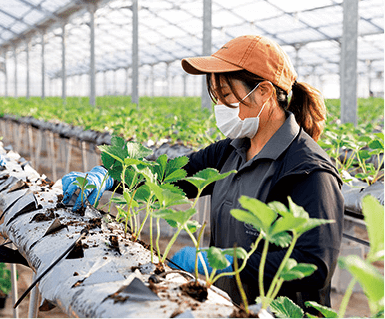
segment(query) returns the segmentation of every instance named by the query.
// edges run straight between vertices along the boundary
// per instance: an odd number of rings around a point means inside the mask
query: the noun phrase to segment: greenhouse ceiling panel
[[[65,63],[67,76],[89,74],[90,56],[90,11],[95,10],[95,46],[96,72],[131,68],[132,56],[133,13],[132,0],[0,0],[0,59],[12,60],[16,54],[20,64],[26,64],[26,50],[29,49],[29,64],[32,71],[41,72],[42,41],[44,41],[45,71],[50,78],[62,77],[62,64],[63,34],[65,42]],[[296,67],[300,76],[339,73],[340,48],[343,31],[343,0],[317,0],[313,1],[293,0],[212,0],[212,53],[234,37],[245,34],[261,34],[276,40],[287,51]],[[203,29],[203,0],[138,0],[139,63],[141,67],[141,74],[150,72],[149,66],[165,63],[171,75],[184,74],[178,62],[184,57],[202,55]],[[383,77],[384,57],[383,42],[384,8],[382,0],[360,0],[359,4],[358,41],[358,69],[361,73],[369,72],[367,65],[371,65],[370,71],[378,77],[379,72]]]

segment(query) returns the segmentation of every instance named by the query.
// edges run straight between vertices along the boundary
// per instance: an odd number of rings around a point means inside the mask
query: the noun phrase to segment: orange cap
[[[238,37],[230,41],[223,46],[216,52],[210,56],[196,57],[186,58],[182,60],[182,67],[187,73],[194,74],[220,73],[233,71],[246,70],[271,82],[289,93],[297,76],[289,57],[276,42],[262,36],[247,35]]]

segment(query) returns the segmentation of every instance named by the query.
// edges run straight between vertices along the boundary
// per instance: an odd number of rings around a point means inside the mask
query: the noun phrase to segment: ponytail
[[[317,142],[323,130],[326,117],[326,108],[321,93],[309,84],[302,82],[294,82],[292,89],[292,96],[289,104],[287,110],[294,113],[297,123]]]

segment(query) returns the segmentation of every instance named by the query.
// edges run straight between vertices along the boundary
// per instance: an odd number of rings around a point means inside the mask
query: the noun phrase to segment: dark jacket
[[[274,165],[274,172],[266,198],[257,198],[264,202],[278,201],[287,205],[287,199],[289,195],[296,204],[303,207],[309,214],[311,218],[334,219],[336,223],[319,226],[307,232],[300,237],[291,256],[298,262],[311,263],[316,265],[318,269],[312,275],[301,280],[296,280],[284,283],[279,294],[288,297],[303,308],[305,300],[315,301],[323,305],[330,306],[330,282],[336,266],[342,237],[344,200],[340,190],[342,182],[337,171],[328,158],[326,154],[309,135],[301,129],[286,150],[270,165]],[[229,138],[210,145],[204,149],[190,155],[190,161],[185,167],[189,176],[207,167],[213,167],[220,171],[226,159],[234,151]],[[258,270],[263,243],[260,243],[257,250],[249,259],[246,267],[241,273],[241,279],[250,303],[254,303],[259,294],[258,283]],[[286,250],[270,244],[265,270],[264,285],[266,292],[280,264]],[[223,277],[215,284],[227,292],[235,302],[241,303],[237,287],[232,277]],[[196,189],[189,184],[184,182],[179,184],[190,198],[196,196]],[[245,239],[243,243],[236,244],[250,251],[250,241]],[[221,247],[221,243],[211,235],[211,245]],[[212,194],[215,184],[206,189],[205,194]],[[211,230],[218,226],[213,224],[222,222],[218,220],[211,220]]]

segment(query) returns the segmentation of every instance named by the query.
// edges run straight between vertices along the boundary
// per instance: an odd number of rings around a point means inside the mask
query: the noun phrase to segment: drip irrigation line
[[[88,235],[88,231],[87,229],[83,229],[80,233],[81,235],[53,262],[51,264],[46,270],[41,273],[27,289],[15,304],[12,308],[16,308],[20,303],[42,278],[44,276],[61,260],[72,250],[79,241],[83,239]]]
[[[343,237],[344,237],[353,241],[355,241],[359,243],[368,247],[370,247],[370,243],[369,242],[355,237],[347,234],[345,233],[343,233]]]

